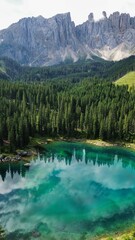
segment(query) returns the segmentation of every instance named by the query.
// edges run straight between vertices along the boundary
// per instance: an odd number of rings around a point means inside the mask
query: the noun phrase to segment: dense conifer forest
[[[11,152],[18,148],[22,148],[29,143],[30,137],[38,136],[58,136],[77,137],[79,138],[84,137],[92,139],[100,138],[104,140],[123,140],[133,142],[135,135],[135,90],[133,89],[128,90],[128,86],[117,86],[113,83],[105,81],[101,81],[89,79],[85,79],[78,82],[63,80],[43,82],[41,83],[35,82],[31,83],[21,82],[12,82],[6,80],[0,81],[0,141],[1,151],[4,151],[4,143],[6,140],[9,144],[9,149]]]
[[[21,66],[11,59],[4,58],[0,58],[0,146],[1,152],[4,151],[5,143],[9,144],[9,151],[11,152],[18,148],[22,148],[28,144],[31,137],[40,136],[48,137],[61,136],[96,139],[99,138],[105,140],[120,140],[133,142],[135,135],[135,91],[132,87],[129,91],[128,86],[116,86],[113,82],[128,72],[135,70],[135,56],[116,62],[109,62],[96,58],[92,60],[84,61],[83,60],[76,63],[65,63],[61,65],[50,67],[37,67],[33,68],[29,67]]]

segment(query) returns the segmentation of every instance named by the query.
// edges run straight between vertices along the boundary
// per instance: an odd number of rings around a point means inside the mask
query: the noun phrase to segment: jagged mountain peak
[[[56,18],[63,19],[67,18],[71,20],[71,16],[70,12],[66,12],[68,13],[60,13],[56,15],[53,17],[51,18]]]
[[[62,13],[56,14],[56,15],[49,18],[46,18],[41,15],[40,15],[36,17],[32,16],[33,17],[27,17],[20,19],[17,23],[13,23],[10,27],[9,25],[9,29],[12,25],[14,25],[24,22],[33,23],[41,21],[41,22],[45,21],[58,20],[63,20],[65,19],[71,21],[71,16],[70,12],[66,12],[68,13]]]
[[[24,18],[13,24],[6,29],[0,31],[0,56],[6,56],[15,60],[24,65],[40,66],[45,65],[53,65],[64,61],[67,59],[71,59],[75,61],[79,59],[85,59],[92,58],[92,55],[99,56],[108,60],[118,60],[135,54],[135,17],[130,17],[129,13],[123,13],[115,12],[107,16],[107,14],[104,10],[102,13],[102,18],[97,21],[94,20],[94,14],[90,13],[86,22],[76,27],[70,16],[70,12],[58,14],[48,19],[41,16],[35,17]]]

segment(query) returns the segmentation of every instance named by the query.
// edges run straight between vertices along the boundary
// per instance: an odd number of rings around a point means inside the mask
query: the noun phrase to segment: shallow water
[[[30,168],[24,167],[22,163],[12,164],[6,164],[0,165],[0,172],[1,176],[0,185],[0,224],[8,231],[8,239],[21,240],[25,239],[30,240],[36,239],[57,240],[81,240],[92,239],[111,232],[116,232],[135,223],[135,152],[119,148],[108,148],[94,147],[86,144],[76,143],[57,142],[51,144],[45,145],[45,149],[36,159],[31,162]]]

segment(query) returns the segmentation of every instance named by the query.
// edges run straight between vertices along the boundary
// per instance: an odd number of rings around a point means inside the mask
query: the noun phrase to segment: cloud
[[[60,13],[71,12],[71,16],[76,25],[80,24],[87,20],[89,13],[92,12],[94,13],[94,17],[96,20],[102,17],[102,11],[106,11],[108,16],[113,12],[116,11],[130,13],[132,17],[133,16],[135,15],[134,11],[135,7],[135,1],[133,0],[98,0],[79,0],[81,1],[75,0],[0,0],[1,1],[0,5],[1,13],[0,29],[7,27],[11,24],[18,21],[20,19],[25,17],[29,17],[41,15],[46,18],[52,17],[58,13]]]
[[[15,4],[19,5],[23,3],[25,1],[23,0],[4,0],[8,3],[11,4]]]

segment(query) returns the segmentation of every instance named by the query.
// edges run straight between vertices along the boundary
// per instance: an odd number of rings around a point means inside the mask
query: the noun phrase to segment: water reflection
[[[121,229],[135,221],[135,174],[134,165],[135,153],[121,149],[114,148],[110,149],[92,147],[85,144],[63,143],[54,143],[46,146],[44,151],[39,154],[38,158],[31,161],[31,165],[29,171],[22,165],[16,164],[3,166],[4,175],[1,168],[2,178],[5,181],[0,181],[0,225],[7,229],[8,233],[8,239],[33,239],[33,238],[50,240],[51,239],[63,240],[65,239],[80,240],[82,236],[86,233],[85,239],[94,239],[94,236]]]
[[[85,164],[87,164],[91,163],[95,166],[96,165],[100,167],[101,166],[106,165],[109,167],[115,164],[115,162],[120,162],[122,163],[122,167],[125,168],[131,166],[134,170],[135,168],[135,154],[134,152],[121,149],[113,148],[101,148],[91,147],[85,144],[64,143],[62,142],[60,143],[54,143],[53,145],[49,144],[50,145],[45,146],[45,150],[40,153],[39,152],[38,160],[42,160],[46,163],[53,163],[55,160],[59,162],[63,161],[67,165],[71,165],[74,161],[81,162],[85,162]],[[29,169],[25,167],[23,162],[18,162],[12,163],[14,162],[6,163],[8,162],[4,163],[0,163],[0,174],[3,181],[5,180],[6,176],[6,174],[10,174],[11,178],[13,178],[15,174],[18,174],[25,178],[26,173]]]
[[[52,145],[45,146],[45,150],[41,158],[42,159],[46,162],[53,162],[55,158],[56,159],[60,162],[61,161],[65,161],[65,164],[68,165],[72,164],[74,161],[81,162],[83,161],[87,164],[91,162],[94,165],[102,166],[103,165],[107,165],[108,167],[114,165],[114,162],[122,162],[122,165],[124,168],[130,166],[134,168],[135,168],[135,152],[129,151],[125,149],[112,147],[110,148],[93,147],[89,145],[85,144],[67,143],[62,142],[60,143],[55,143]]]
[[[22,162],[17,162],[13,163],[11,162],[7,162],[5,163],[0,163],[0,171],[1,179],[4,181],[8,173],[9,176],[10,174],[10,176],[13,180],[14,175],[17,174],[23,176],[21,177],[25,177],[26,172],[28,171],[28,167],[27,169]]]

